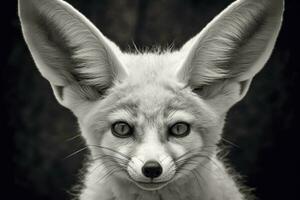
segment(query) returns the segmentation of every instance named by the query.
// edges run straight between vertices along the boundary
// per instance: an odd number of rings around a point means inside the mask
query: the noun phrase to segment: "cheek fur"
[[[190,151],[198,149],[200,150],[203,146],[203,142],[202,138],[199,133],[192,131],[191,132],[188,136],[187,136],[183,138],[171,138],[169,142],[168,143],[168,149],[174,159],[175,159],[180,156],[189,151]]]
[[[134,140],[131,138],[118,138],[113,135],[110,130],[106,132],[105,132],[100,141],[99,140],[99,145],[103,147],[107,147],[113,150],[107,150],[103,149],[103,152],[105,152],[105,154],[113,155],[123,159],[125,159],[125,156],[130,156],[130,155],[133,150],[134,145]]]
[[[175,159],[186,152],[186,150],[184,146],[180,145],[180,144],[173,141],[170,141],[167,146],[167,149],[171,156]]]

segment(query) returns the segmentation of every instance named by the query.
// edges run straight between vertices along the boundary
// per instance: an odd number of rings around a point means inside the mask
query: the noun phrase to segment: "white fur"
[[[74,8],[62,0],[19,0],[19,14],[25,40],[36,64],[41,73],[49,82],[59,103],[68,108],[77,116],[82,133],[91,152],[91,160],[83,183],[84,187],[78,197],[82,200],[131,200],[135,199],[144,200],[241,200],[249,197],[243,192],[235,177],[217,156],[218,149],[216,145],[220,140],[226,114],[231,107],[245,96],[253,78],[264,66],[271,54],[281,26],[283,7],[283,0],[237,0],[222,12],[197,35],[189,41],[179,50],[159,52],[139,52],[131,54],[123,52],[100,32],[96,27]],[[112,134],[111,124],[118,121],[125,121],[134,127],[134,137],[119,138]],[[152,180],[143,175],[142,168],[148,160],[155,160],[161,164],[163,170],[160,176]],[[183,138],[175,138],[167,132],[172,124],[182,121],[190,124],[190,133]],[[150,187],[140,185],[140,181],[149,183],[152,181],[159,184]],[[192,158],[184,159],[187,152]],[[196,148],[198,157],[193,157]],[[182,165],[187,170],[181,169]]]

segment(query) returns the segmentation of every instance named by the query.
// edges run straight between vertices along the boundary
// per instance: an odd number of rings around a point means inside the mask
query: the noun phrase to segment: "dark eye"
[[[132,135],[133,129],[128,123],[124,122],[116,122],[112,125],[111,129],[114,136],[115,135],[117,137],[123,138],[130,137]]]
[[[169,130],[169,134],[175,137],[183,137],[187,136],[190,132],[190,125],[187,123],[183,122],[179,122],[171,126]]]

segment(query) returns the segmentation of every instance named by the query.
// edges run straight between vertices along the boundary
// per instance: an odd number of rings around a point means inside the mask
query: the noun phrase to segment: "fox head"
[[[99,162],[113,177],[132,181],[142,188],[148,190],[157,190],[172,181],[183,177],[196,167],[209,161],[209,157],[216,155],[216,145],[220,139],[227,110],[244,97],[254,76],[262,69],[270,56],[281,26],[283,7],[283,0],[237,0],[216,17],[199,33],[178,50],[167,50],[159,53],[147,52],[127,53],[120,50],[117,45],[108,39],[87,19],[69,4],[61,0],[19,0],[19,14],[25,39],[38,69],[50,83],[56,98],[60,104],[72,111],[78,119],[81,131],[91,152],[93,162]]]

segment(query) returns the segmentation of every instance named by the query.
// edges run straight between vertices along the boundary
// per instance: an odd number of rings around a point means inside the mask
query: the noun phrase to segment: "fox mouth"
[[[144,190],[150,190],[148,191],[158,190],[162,188],[168,184],[169,182],[170,181],[160,182],[140,182],[134,181],[137,186]]]

